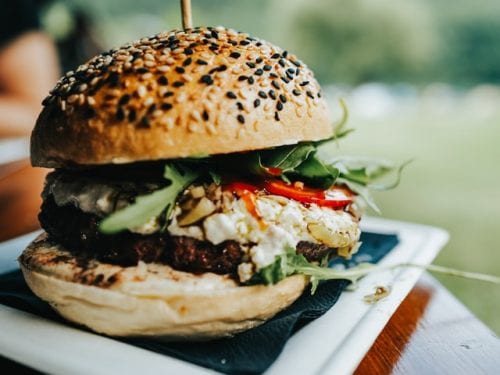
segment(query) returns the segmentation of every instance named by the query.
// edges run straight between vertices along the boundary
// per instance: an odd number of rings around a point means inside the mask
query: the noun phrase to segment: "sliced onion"
[[[178,221],[178,225],[182,227],[183,226],[187,226],[192,224],[211,214],[216,210],[216,206],[212,201],[205,197],[202,197],[197,203],[191,210],[184,215]]]
[[[314,222],[307,225],[308,230],[315,239],[324,244],[330,247],[337,248],[346,247],[350,245],[351,241],[348,235],[330,230],[327,226],[320,222]]]

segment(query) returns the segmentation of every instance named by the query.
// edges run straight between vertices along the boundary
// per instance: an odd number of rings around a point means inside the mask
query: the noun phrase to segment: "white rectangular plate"
[[[393,271],[375,272],[362,279],[355,290],[344,292],[338,301],[326,314],[312,322],[291,337],[281,354],[265,374],[303,373],[318,374],[348,374],[354,371],[392,315],[418,280],[423,271],[418,268],[400,268]],[[53,322],[0,304],[0,354],[14,360],[45,372],[57,374],[115,374],[158,373],[195,374],[214,372],[195,365],[119,342],[112,339]],[[405,262],[411,262],[425,265],[430,264],[448,239],[448,234],[439,228],[376,218],[364,218],[362,227],[364,231],[380,233],[396,233],[401,241],[379,264],[387,266]],[[0,244],[0,274],[17,268],[16,258],[37,233],[32,233]],[[362,300],[365,295],[372,294],[377,286],[391,287],[391,294],[375,304],[367,304]]]

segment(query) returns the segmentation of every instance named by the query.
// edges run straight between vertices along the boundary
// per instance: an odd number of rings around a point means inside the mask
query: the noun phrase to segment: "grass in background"
[[[500,274],[500,144],[500,109],[482,111],[477,100],[464,97],[447,100],[418,100],[412,105],[391,111],[385,115],[370,119],[357,115],[355,106],[351,108],[350,126],[357,130],[341,142],[339,149],[332,148],[332,152],[384,157],[399,161],[415,158],[405,170],[401,184],[396,190],[376,194],[375,198],[381,209],[383,217],[420,223],[442,227],[450,232],[450,241],[435,260],[436,264],[472,271]],[[436,276],[442,283],[498,334],[500,330],[500,289],[498,285],[445,276]]]

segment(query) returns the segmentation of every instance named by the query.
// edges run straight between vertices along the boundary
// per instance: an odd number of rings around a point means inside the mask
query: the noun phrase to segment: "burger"
[[[63,76],[45,100],[31,138],[31,159],[33,166],[55,169],[46,178],[39,220],[45,232],[29,245],[19,259],[25,280],[35,294],[50,304],[64,318],[103,334],[118,336],[147,336],[168,339],[205,339],[231,335],[261,324],[294,302],[310,284],[325,278],[351,278],[324,267],[335,257],[347,258],[359,248],[361,195],[370,203],[366,190],[374,180],[392,169],[386,165],[364,163],[361,159],[335,158],[326,163],[317,151],[321,143],[339,138],[348,132],[343,125],[332,126],[321,90],[310,69],[295,56],[263,40],[224,27],[203,27],[161,33],[101,54]]]

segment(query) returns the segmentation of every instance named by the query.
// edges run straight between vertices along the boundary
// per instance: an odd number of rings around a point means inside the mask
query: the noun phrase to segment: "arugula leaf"
[[[292,171],[304,162],[310,155],[316,151],[315,146],[310,143],[302,143],[296,145],[279,147],[269,151],[265,151],[261,153],[261,163],[266,167],[280,168],[284,172]]]
[[[365,186],[371,189],[380,190],[386,190],[394,188],[399,184],[402,171],[412,160],[407,161],[398,166],[391,162],[386,160],[362,157],[342,157],[330,160],[331,164],[340,170],[340,177],[351,182]],[[375,183],[390,174],[395,174],[396,178],[392,182],[382,183]]]
[[[197,172],[185,167],[166,164],[163,178],[168,179],[171,183],[169,186],[155,191],[149,194],[140,196],[135,199],[135,202],[124,208],[113,213],[102,221],[99,226],[99,230],[103,233],[108,234],[116,233],[130,228],[142,225],[152,218],[159,216],[165,209],[167,218],[169,217],[177,196],[191,183],[201,175]]]
[[[295,249],[288,246],[283,254],[276,256],[275,261],[269,265],[263,268],[250,279],[249,284],[263,283],[266,284],[275,284],[287,277],[296,274],[302,274],[310,277],[312,285],[311,292],[313,295],[320,281],[338,279],[344,279],[355,283],[362,277],[369,273],[371,269],[376,266],[366,263],[344,270],[334,269],[311,263],[301,254],[296,253]]]
[[[287,247],[283,254],[276,256],[275,261],[271,264],[261,269],[249,282],[254,283],[275,284],[287,277],[296,274],[302,274],[310,277],[311,285],[311,294],[314,294],[320,281],[339,279],[351,281],[354,285],[360,279],[370,273],[397,269],[402,267],[417,268],[448,275],[461,277],[475,280],[500,284],[500,277],[493,275],[463,271],[435,265],[423,265],[412,263],[401,263],[389,266],[380,266],[369,263],[362,263],[354,267],[343,269],[338,269],[325,267],[326,264],[318,265],[308,262],[306,258],[301,254],[297,254],[293,248]]]
[[[338,169],[333,166],[324,164],[315,154],[309,156],[306,160],[297,167],[294,171],[300,178],[319,188],[327,189],[331,187],[335,182],[340,173]]]

